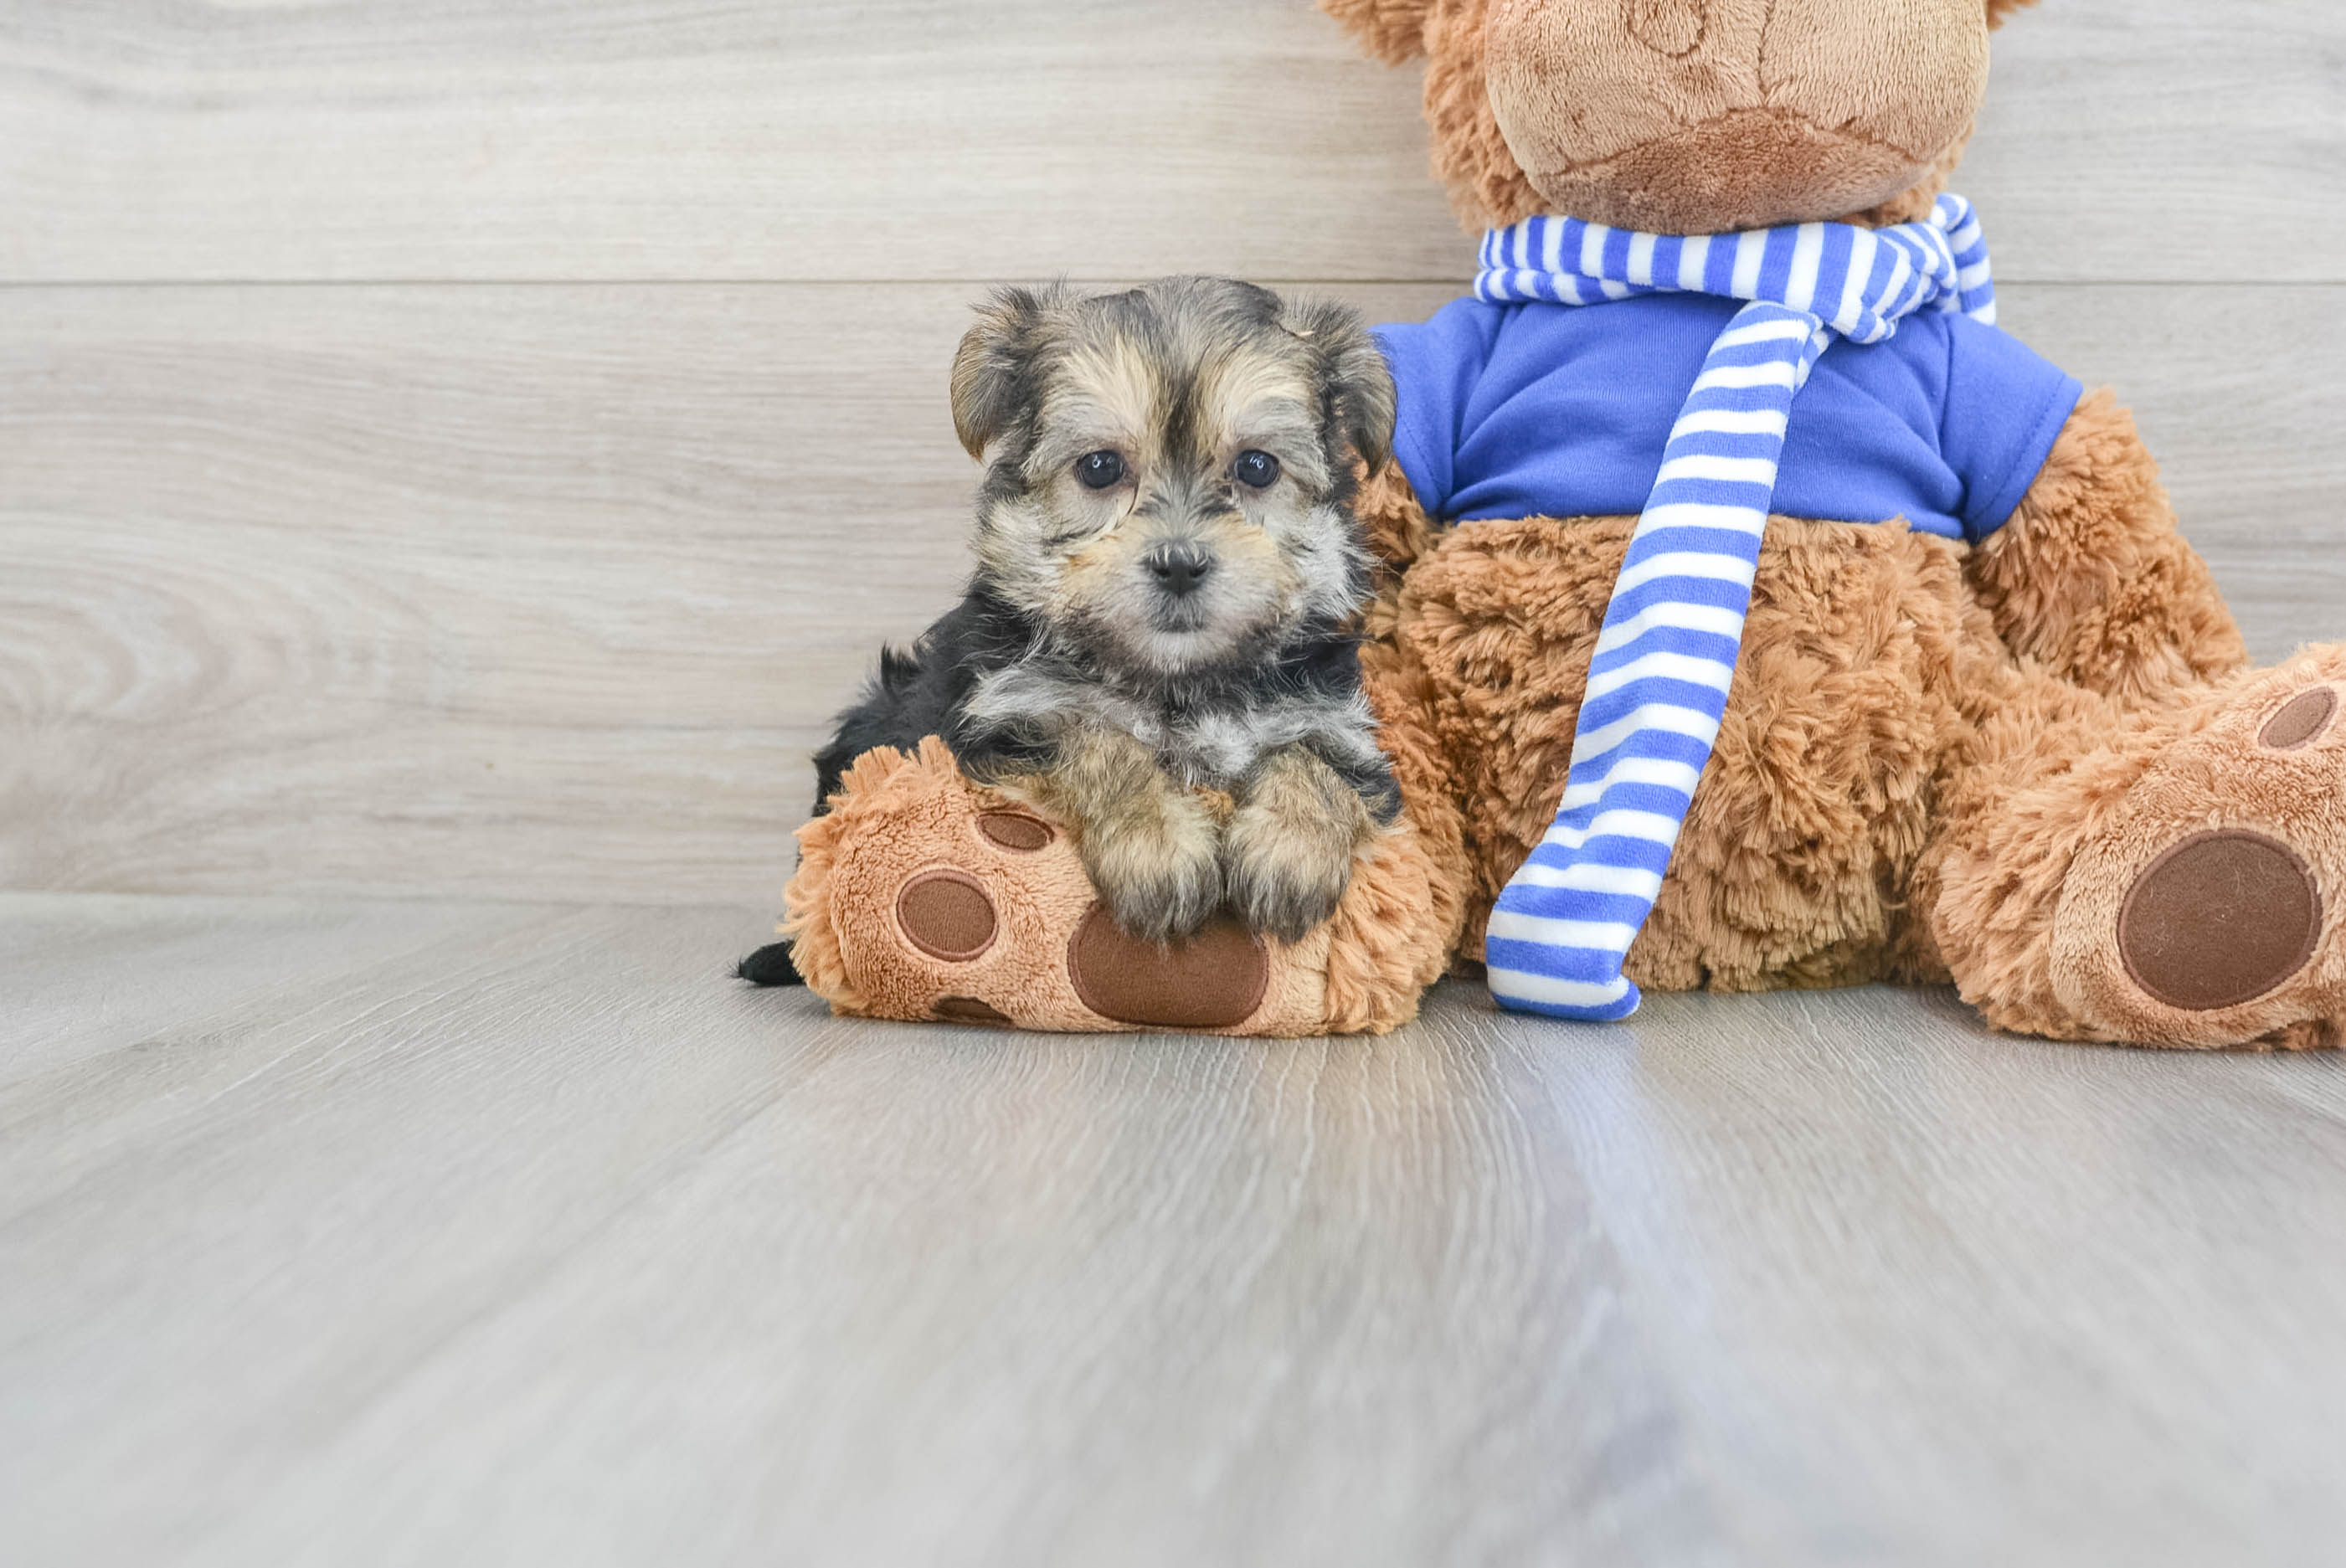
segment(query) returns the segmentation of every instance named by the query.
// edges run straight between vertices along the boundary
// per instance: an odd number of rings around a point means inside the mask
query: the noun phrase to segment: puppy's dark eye
[[[1087,453],[1076,461],[1076,472],[1080,483],[1088,489],[1101,490],[1113,486],[1124,477],[1125,464],[1119,454],[1112,451],[1103,450]]]
[[[1277,481],[1280,473],[1280,465],[1275,457],[1259,450],[1250,450],[1239,454],[1233,465],[1233,476],[1240,483],[1253,489],[1266,489]]]

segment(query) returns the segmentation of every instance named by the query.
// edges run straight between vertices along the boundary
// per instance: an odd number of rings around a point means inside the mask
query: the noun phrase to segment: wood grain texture
[[[487,1562],[878,1563],[2296,1563],[2322,1560],[2346,1532],[2334,1454],[2346,1290],[2346,1061],[2140,1054],[1997,1039],[1941,993],[1655,999],[1630,1027],[1577,1028],[1493,1015],[1475,993],[1445,986],[1422,1024],[1374,1043],[1049,1037],[831,1021],[801,993],[751,993],[717,976],[758,925],[755,909],[605,911],[9,897],[0,911],[0,1514],[23,1563]],[[38,1063],[14,1056],[26,992],[119,991],[144,1016],[85,1019]]]
[[[809,757],[887,638],[908,639],[952,602],[964,574],[970,465],[952,437],[943,383],[971,290],[930,286],[58,289],[0,290],[0,887],[192,892],[360,892],[659,902],[771,899],[812,789]],[[2089,380],[2114,382],[2138,410],[2194,537],[2214,562],[2260,656],[2346,630],[2338,497],[2346,494],[2346,289],[2034,286],[2006,291],[2013,329]],[[1380,319],[1423,317],[1453,290],[1419,285],[1341,289]]]
[[[199,6],[156,0],[0,1],[0,280],[959,279],[1060,273],[1096,279],[1203,269],[1275,278],[1454,280],[1469,255],[1427,171],[1415,71],[1371,64],[1303,0],[1016,0],[974,7],[942,0],[802,0],[792,5],[711,6],[694,0],[371,0]],[[2334,280],[2346,275],[2346,11],[2328,0],[2054,0],[1999,35],[1992,102],[1964,174],[2011,279]]]

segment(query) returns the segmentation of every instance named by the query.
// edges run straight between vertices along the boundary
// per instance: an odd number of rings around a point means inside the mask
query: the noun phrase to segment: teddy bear
[[[1392,1027],[1443,964],[1482,965],[1501,1005],[1581,1019],[1623,1017],[1644,991],[1952,983],[1995,1027],[2056,1039],[2191,1047],[2334,1048],[2346,1023],[2346,954],[2332,917],[2346,877],[2346,648],[2324,646],[2256,669],[2208,571],[2180,535],[2151,457],[2111,392],[2087,391],[1994,326],[1986,251],[1970,209],[1945,190],[1985,92],[1989,35],[2022,0],[1321,0],[1378,57],[1422,63],[1434,168],[1483,252],[1475,295],[1382,336],[1401,396],[1393,459],[1364,479],[1357,506],[1383,574],[1361,657],[1405,808],[1329,926],[1290,950],[1224,931],[1214,957],[1104,945],[1096,911],[1064,855],[1046,895],[975,860],[1053,852],[1050,823],[1020,827],[1035,851],[1005,851],[976,825],[1005,809],[934,753],[878,759],[808,830],[786,917],[814,986],[844,1010],[1061,1027],[1206,1027],[1260,1033]],[[983,997],[905,931],[907,888],[951,871],[998,981]],[[1234,972],[1246,981],[1213,1009],[1180,998]]]

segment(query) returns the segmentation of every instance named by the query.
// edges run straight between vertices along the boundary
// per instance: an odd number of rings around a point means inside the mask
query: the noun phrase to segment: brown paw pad
[[[925,871],[910,879],[899,891],[895,908],[897,925],[912,944],[929,956],[950,962],[967,962],[981,956],[992,944],[998,932],[998,921],[990,897],[975,879],[959,871],[942,869]]]
[[[2281,984],[2311,960],[2323,918],[2319,892],[2305,862],[2287,846],[2260,834],[2233,829],[2199,833],[2169,848],[2141,872],[2127,895],[2118,921],[2118,944],[2129,974],[2142,990],[2163,1003],[2188,1011],[2210,1011],[2251,1001]]]
[[[1069,944],[1068,965],[1076,993],[1085,1005],[1100,1015],[1121,1022],[1163,1028],[1213,1029],[1233,1027],[1250,1018],[1260,1005],[1269,984],[1270,961],[1261,942],[1236,921],[1222,918],[1208,924],[1197,936],[1167,950],[1125,933],[1103,905],[1095,905],[1079,925]]]
[[[975,820],[978,832],[991,843],[1002,849],[1016,852],[1034,852],[1047,847],[1056,836],[1054,830],[1040,819],[1027,813],[1015,810],[991,810],[980,814]]]
[[[2296,750],[2310,745],[2327,732],[2338,713],[2339,700],[2334,688],[2325,686],[2304,690],[2292,697],[2265,726],[2259,738],[2262,746],[2278,750]]]
[[[932,1004],[932,1011],[939,1020],[1000,1026],[1011,1025],[1014,1021],[1006,1014],[980,999],[962,996],[945,996]]]

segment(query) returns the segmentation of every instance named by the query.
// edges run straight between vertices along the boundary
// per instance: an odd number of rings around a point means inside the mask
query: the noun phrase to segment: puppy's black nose
[[[1160,589],[1174,597],[1184,597],[1198,590],[1211,573],[1214,563],[1211,554],[1194,545],[1168,544],[1157,546],[1145,557],[1145,564]]]

